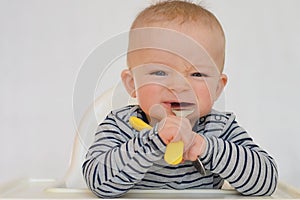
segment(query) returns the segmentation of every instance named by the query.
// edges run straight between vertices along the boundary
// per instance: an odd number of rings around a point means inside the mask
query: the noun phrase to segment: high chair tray
[[[23,179],[0,184],[0,198],[3,199],[92,199],[97,197],[92,194],[88,189],[73,189],[60,187],[56,187],[57,185],[57,181],[50,179]],[[221,190],[204,189],[200,190],[132,190],[122,197],[124,199],[225,199],[272,199],[300,199],[300,191],[295,189],[280,182],[276,191],[272,196],[258,197],[249,197],[240,195],[236,191],[231,189]]]

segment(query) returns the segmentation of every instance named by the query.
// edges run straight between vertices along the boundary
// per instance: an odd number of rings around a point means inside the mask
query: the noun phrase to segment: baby
[[[196,189],[211,188],[220,189],[226,179],[238,192],[244,195],[271,195],[276,188],[278,173],[274,159],[265,151],[255,143],[245,130],[239,126],[233,113],[221,112],[212,109],[214,103],[221,94],[227,82],[227,76],[223,73],[225,49],[225,39],[223,29],[214,15],[202,7],[193,3],[182,1],[164,1],[151,6],[142,11],[133,22],[130,33],[128,52],[127,56],[128,68],[123,71],[121,75],[123,83],[131,97],[137,98],[138,105],[130,105],[111,112],[99,126],[94,141],[87,154],[83,167],[83,174],[89,188],[99,197],[119,197],[131,189]],[[164,156],[167,146],[178,141],[183,143],[184,148],[181,163],[172,165],[166,162]],[[152,129],[137,130],[128,122],[132,116],[136,116],[150,125]],[[200,173],[195,165],[197,161],[204,166],[205,172]],[[184,112],[189,111],[183,116],[176,115],[177,111]]]

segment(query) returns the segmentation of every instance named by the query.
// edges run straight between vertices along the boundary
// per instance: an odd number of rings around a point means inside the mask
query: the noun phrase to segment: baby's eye
[[[166,76],[168,74],[166,72],[162,71],[153,71],[155,72],[151,72],[150,75],[162,76]]]
[[[192,72],[191,76],[196,77],[207,77],[207,75],[203,73],[197,72],[193,73]]]

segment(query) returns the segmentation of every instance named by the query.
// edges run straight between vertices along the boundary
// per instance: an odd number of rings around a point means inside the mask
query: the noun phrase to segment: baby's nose
[[[188,90],[191,90],[191,86],[188,80],[183,75],[179,74],[172,76],[172,80],[169,85],[169,89],[170,89],[176,92],[180,92]]]

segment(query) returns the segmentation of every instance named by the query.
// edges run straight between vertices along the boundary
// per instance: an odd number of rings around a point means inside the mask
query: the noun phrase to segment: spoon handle
[[[198,170],[200,174],[205,175],[206,175],[206,172],[204,167],[199,157],[194,161],[193,162],[194,167]]]
[[[185,117],[192,113],[195,110],[193,109],[184,109],[178,110],[176,109],[172,109],[172,111],[176,116],[181,117]],[[206,172],[204,167],[199,157],[194,161],[193,162],[194,167],[198,170],[200,174],[205,175],[206,175]],[[170,145],[169,143],[168,147]],[[181,156],[182,158],[182,155]]]

